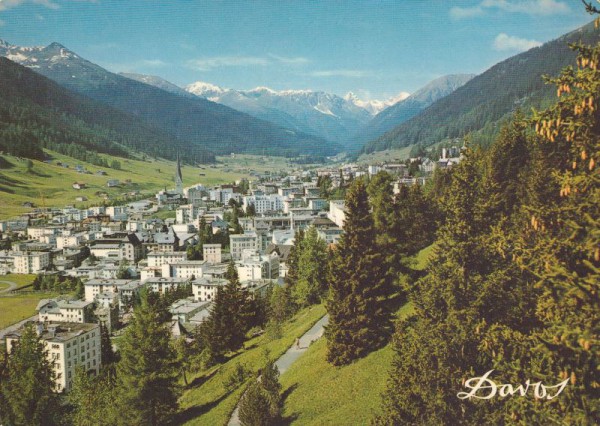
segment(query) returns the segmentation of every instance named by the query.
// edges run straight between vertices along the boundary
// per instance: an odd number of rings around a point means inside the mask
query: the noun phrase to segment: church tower
[[[181,165],[179,153],[178,151],[177,156],[177,163],[175,179],[176,188],[176,192],[181,195],[183,195],[184,194],[183,189],[183,181],[181,169]]]

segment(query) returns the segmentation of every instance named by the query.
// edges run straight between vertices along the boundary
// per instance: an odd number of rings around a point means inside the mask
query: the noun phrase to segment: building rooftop
[[[35,323],[38,328],[41,338],[46,341],[53,342],[64,342],[72,339],[78,336],[99,328],[99,324],[83,323],[78,323],[56,322],[45,324],[37,322],[39,323]],[[22,333],[25,325],[24,325],[15,331],[6,335],[7,339],[14,338],[19,339]]]

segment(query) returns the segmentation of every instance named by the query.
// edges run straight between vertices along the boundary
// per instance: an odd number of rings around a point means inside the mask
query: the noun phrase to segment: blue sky
[[[178,85],[185,85],[199,80],[225,87],[241,89],[266,86],[276,89],[303,89],[322,90],[342,95],[351,90],[365,99],[383,99],[403,91],[413,92],[435,78],[450,73],[480,73],[501,60],[541,43],[554,39],[592,20],[577,0],[480,0],[472,1],[414,0],[366,1],[342,0],[334,1],[280,0],[276,1],[108,0],[0,0],[0,38],[12,44],[28,46],[59,42],[89,60],[113,71],[135,72],[160,76]]]

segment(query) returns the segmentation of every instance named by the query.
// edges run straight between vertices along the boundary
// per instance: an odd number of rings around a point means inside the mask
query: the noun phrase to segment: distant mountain
[[[345,100],[349,101],[362,108],[366,110],[374,116],[376,115],[385,109],[402,101],[409,97],[411,93],[405,92],[401,92],[397,95],[383,101],[379,100],[367,100],[369,101],[362,100],[355,94],[352,92],[348,92],[344,97]]]
[[[58,43],[53,43],[46,47],[19,47],[3,42],[0,46],[0,54],[30,68],[69,89],[78,92],[112,107],[131,114],[173,136],[175,144],[189,144],[223,154],[237,152],[283,155],[313,154],[324,155],[334,154],[342,148],[315,136],[285,129],[224,106],[203,99],[181,96],[110,72],[82,58]]]
[[[413,94],[385,109],[374,117],[354,138],[355,146],[360,147],[366,143],[376,138],[420,113],[433,103],[455,91],[473,78],[475,74],[460,74],[456,75],[448,75],[435,79]]]
[[[427,146],[448,138],[462,137],[469,132],[475,132],[473,138],[482,143],[489,143],[497,133],[500,127],[500,122],[507,118],[518,108],[527,113],[532,107],[539,108],[549,104],[550,100],[555,98],[555,87],[544,84],[543,75],[558,75],[563,68],[575,63],[576,55],[567,44],[581,41],[587,44],[596,44],[600,39],[599,33],[594,31],[593,24],[589,24],[579,29],[548,43],[512,57],[496,65],[474,78],[451,94],[439,100],[416,116],[369,143],[363,148],[364,153],[419,144]]]
[[[141,74],[131,73],[119,73],[121,76],[143,83],[153,86],[174,94],[186,97],[193,97],[193,95],[188,92],[180,87],[160,77]]]
[[[112,108],[102,103],[75,93],[38,74],[27,68],[17,64],[6,58],[0,56],[0,150],[22,157],[44,159],[42,148],[47,148],[92,163],[103,165],[97,153],[103,153],[115,156],[128,157],[134,152],[174,159],[175,155],[173,147],[173,137],[150,125],[137,117]],[[214,155],[200,147],[182,143],[181,152],[189,162],[209,162],[214,160]]]
[[[292,90],[276,91],[266,87],[260,87],[250,90],[225,89],[205,82],[195,82],[186,87],[187,91],[205,99],[219,103],[290,129],[311,134],[346,145],[353,135],[369,121],[372,116],[368,109],[359,105],[351,98],[346,99],[333,94],[323,92],[307,90]]]

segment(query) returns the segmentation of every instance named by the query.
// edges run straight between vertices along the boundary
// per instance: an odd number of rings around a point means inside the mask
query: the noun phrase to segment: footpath
[[[314,324],[312,328],[299,338],[299,344],[294,343],[275,363],[279,371],[280,375],[286,372],[294,362],[307,350],[311,343],[319,339],[324,334],[324,326],[327,325],[329,317],[327,314]],[[228,426],[241,426],[241,423],[239,419],[239,403],[238,403],[228,423]]]

